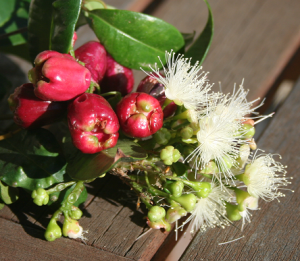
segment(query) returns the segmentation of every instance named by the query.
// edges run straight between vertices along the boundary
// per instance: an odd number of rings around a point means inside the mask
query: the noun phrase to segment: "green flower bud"
[[[219,173],[219,170],[215,162],[214,161],[210,161],[200,172],[200,173],[207,174],[214,174]]]
[[[172,223],[178,220],[182,217],[187,215],[187,211],[183,208],[178,206],[176,207],[172,207],[168,209],[166,216],[166,220],[170,223]]]
[[[191,127],[187,126],[188,127],[183,128],[180,132],[181,137],[184,139],[188,139],[192,137],[193,135],[193,129]]]
[[[246,191],[236,188],[234,188],[234,189],[236,196],[236,200],[238,204],[238,210],[241,212],[245,210],[247,208],[254,210],[256,210],[258,207],[258,198],[256,198],[252,196]]]
[[[166,183],[166,185],[164,186],[173,196],[178,197],[182,195],[182,192],[184,187],[184,183],[181,181],[174,181],[176,182]]]
[[[233,205],[227,202],[226,203],[226,208],[227,216],[229,219],[229,220],[233,221],[237,221],[241,219],[242,217],[239,212],[240,212],[238,208],[238,205]]]
[[[211,183],[209,182],[201,182],[195,181],[183,180],[183,183],[188,186],[192,188],[194,191],[197,197],[202,198],[206,198],[209,194],[211,191]]]
[[[69,214],[70,214],[70,216],[72,219],[79,220],[81,217],[83,213],[82,212],[78,207],[74,206],[72,206],[72,208]]]
[[[38,188],[38,189],[33,191],[31,196],[32,196],[33,200],[34,198],[33,202],[39,206],[45,205],[48,204],[49,200],[49,196],[46,190],[42,189],[43,188]]]
[[[186,211],[190,212],[195,208],[197,200],[197,198],[194,194],[190,193],[192,194],[185,194],[179,197],[170,196],[170,200],[171,199],[179,203]]]
[[[154,139],[156,142],[157,143],[161,145],[166,145],[171,138],[171,135],[167,128],[162,128],[159,130],[153,135]]]
[[[244,138],[245,139],[249,139],[253,137],[255,133],[255,127],[250,124],[243,124],[243,125],[240,131],[242,135]]]
[[[56,222],[56,220],[55,219],[51,219],[49,223],[45,232],[44,236],[47,241],[54,241],[56,239],[61,237],[62,236],[62,232],[61,229]]]
[[[231,168],[233,165],[235,161],[235,160],[230,157],[226,156],[224,156],[223,159],[223,164],[219,166],[221,172],[225,172],[230,169],[231,169]]]
[[[163,161],[165,165],[171,165],[179,160],[181,156],[180,152],[172,146],[168,146],[160,152],[160,157]]]
[[[163,207],[157,206],[153,206],[148,212],[148,217],[151,222],[156,222],[160,220],[165,217],[166,213],[165,209]]]
[[[160,229],[162,228],[166,230],[166,231],[170,231],[171,230],[171,226],[169,222],[167,222],[165,218],[162,218],[161,220],[154,222],[150,222],[152,221],[148,220],[147,223],[150,228],[156,229]]]

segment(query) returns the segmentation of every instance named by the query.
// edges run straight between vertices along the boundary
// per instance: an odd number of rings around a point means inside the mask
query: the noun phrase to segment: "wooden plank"
[[[294,177],[289,188],[295,190],[294,194],[286,190],[286,197],[281,199],[279,203],[275,201],[270,203],[266,203],[262,200],[259,201],[261,210],[253,211],[252,223],[246,224],[243,234],[233,226],[225,229],[213,229],[209,230],[205,233],[198,233],[195,237],[190,245],[181,258],[182,261],[189,260],[218,260],[300,260],[300,231],[299,227],[300,219],[300,180],[299,149],[300,143],[299,139],[300,115],[300,80],[297,85],[271,122],[258,143],[258,147],[265,150],[268,153],[279,153],[283,158],[281,162],[285,165],[288,165],[288,176]],[[218,243],[235,239],[243,235],[246,237],[231,244],[222,245],[218,245]],[[236,223],[237,227],[241,228],[241,223]]]
[[[264,97],[267,91],[274,82],[278,75],[299,46],[300,36],[300,18],[299,14],[300,6],[300,1],[296,0],[268,0],[262,1],[258,0],[248,1],[233,0],[229,1],[217,0],[209,0],[211,7],[215,22],[215,33],[211,49],[208,54],[207,58],[203,64],[203,70],[211,72],[208,76],[211,82],[215,83],[216,89],[220,88],[218,82],[221,81],[223,91],[228,92],[232,90],[234,83],[241,83],[242,79],[245,78],[245,88],[250,90],[249,99],[254,99],[258,96]],[[187,1],[183,0],[166,0],[161,2],[158,9],[151,13],[151,14],[164,20],[172,24],[182,32],[190,32],[197,31],[197,35],[201,32],[205,25],[207,17],[207,10],[204,1],[194,0]]]
[[[42,239],[44,231],[21,225],[0,218],[0,247],[1,251],[0,258],[2,260],[65,260],[96,260],[119,261],[125,261],[130,259],[118,256],[83,244],[77,241],[64,238],[50,243]]]

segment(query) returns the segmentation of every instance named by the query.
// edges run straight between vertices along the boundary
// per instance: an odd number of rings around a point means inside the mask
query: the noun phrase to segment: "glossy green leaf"
[[[123,10],[108,10],[102,9],[88,12],[88,20],[91,27],[100,41],[116,61],[125,66],[130,68],[137,69],[141,67],[146,70],[149,70],[149,65],[154,66],[154,64],[158,62],[158,55],[165,64],[165,51],[169,51],[172,49],[176,52],[184,46],[184,40],[180,32],[173,26],[160,19],[140,13]]]
[[[177,163],[173,163],[172,166],[172,167],[174,171],[177,175],[178,176],[182,176],[187,174],[188,168],[186,165],[180,162],[175,162]]]
[[[39,129],[30,131],[26,130],[21,131],[9,138],[0,141],[0,179],[10,186],[15,187],[21,187],[29,190],[33,190],[39,188],[46,188],[56,183],[63,182],[64,178],[66,163],[64,158],[60,153],[60,147],[52,133],[44,129]]]
[[[147,156],[146,152],[137,144],[130,140],[124,139],[126,140],[118,140],[118,144],[114,147],[100,152],[95,154],[84,154],[78,151],[72,159],[68,163],[67,172],[71,177],[72,179],[79,180],[88,180],[96,178],[112,169],[115,164],[121,161],[126,161],[128,162],[145,159]]]
[[[14,10],[15,2],[17,1],[13,0],[8,0],[10,1],[1,1],[0,4],[0,26],[1,26],[7,22],[10,18],[11,17]]]
[[[49,46],[51,33],[52,15],[52,4],[55,0],[32,0],[29,11],[28,28],[28,40],[30,56],[32,63],[37,55],[37,54],[45,50],[49,50]]]
[[[192,33],[181,33],[185,42],[185,46],[186,46],[192,43],[194,39],[196,33],[195,31]]]
[[[51,28],[51,36],[50,49],[63,53],[68,53],[72,46],[72,41],[73,35],[75,31],[75,27],[80,13],[82,0],[57,0],[53,2],[53,18]]]
[[[5,204],[11,204],[15,202],[18,198],[19,197],[19,193],[18,188],[11,187],[5,184],[0,181],[0,197]]]
[[[207,54],[211,44],[214,32],[214,23],[212,14],[210,6],[207,0],[204,0],[207,5],[209,13],[208,19],[206,25],[204,29],[200,35],[193,43],[190,48],[189,48],[185,54],[185,57],[190,58],[192,58],[192,63],[196,63],[196,61],[199,61],[199,64],[202,64]]]
[[[28,15],[30,0],[4,0],[0,2],[0,46],[9,46],[13,45],[14,46],[26,43],[27,33],[26,29],[28,20]],[[3,22],[1,25],[1,21]]]

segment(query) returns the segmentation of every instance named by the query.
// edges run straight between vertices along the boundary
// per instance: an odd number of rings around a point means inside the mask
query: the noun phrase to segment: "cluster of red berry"
[[[133,138],[144,138],[153,134],[163,126],[163,118],[172,115],[176,108],[174,103],[168,104],[163,112],[162,107],[165,101],[164,88],[156,79],[148,76],[140,83],[136,92],[129,94],[133,88],[134,80],[132,70],[119,64],[108,54],[103,46],[98,42],[93,41],[85,44],[75,51],[75,58],[70,55],[48,50],[38,54],[34,61],[35,67],[29,71],[29,78],[32,83],[27,83],[17,88],[8,100],[11,109],[14,113],[14,119],[16,123],[24,128],[32,128],[50,124],[67,114],[69,128],[74,145],[84,153],[95,153],[115,146],[118,140],[120,127],[124,134]],[[109,102],[100,95],[112,91],[120,92],[123,97],[119,102],[114,111]],[[101,87],[101,94],[95,94],[92,87],[96,85]]]

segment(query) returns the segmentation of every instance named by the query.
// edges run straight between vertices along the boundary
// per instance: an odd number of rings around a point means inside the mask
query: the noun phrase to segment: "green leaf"
[[[81,4],[82,0],[33,0],[29,10],[28,33],[28,38],[30,54],[32,61],[34,60],[37,54],[45,50],[54,50],[63,53],[68,53],[71,47],[71,45],[76,23],[80,13]]]
[[[33,131],[25,130],[21,131],[9,138],[0,141],[0,179],[10,186],[15,187],[21,187],[29,190],[33,190],[39,188],[46,188],[56,183],[63,182],[65,173],[66,163],[64,158],[60,153],[59,145],[52,133],[44,129],[31,130]]]
[[[165,51],[169,51],[172,49],[176,52],[184,46],[184,40],[180,32],[173,26],[160,19],[140,13],[123,10],[106,10],[105,9],[88,12],[88,22],[98,38],[115,60],[124,66],[135,69],[140,69],[140,67],[146,70],[150,70],[148,66],[154,66],[158,61],[157,55],[158,57],[159,55],[163,63],[165,63]]]
[[[190,58],[192,58],[192,63],[196,63],[196,61],[199,61],[199,64],[202,64],[207,54],[211,44],[213,36],[214,30],[214,23],[212,14],[210,6],[207,0],[204,0],[207,5],[209,13],[208,19],[206,25],[204,29],[200,35],[194,42],[185,54],[185,57]]]
[[[6,205],[7,204],[11,204],[15,202],[18,198],[19,197],[19,193],[18,188],[11,187],[5,184],[3,184],[0,180],[0,197]]]
[[[185,42],[185,46],[186,46],[192,43],[194,39],[196,33],[194,30],[193,33],[181,33]]]
[[[29,8],[30,0],[5,0],[0,2],[0,46],[9,46],[13,45],[14,46],[26,43],[27,35],[26,29],[28,20],[28,12]],[[10,8],[13,7],[13,9]],[[1,23],[2,20],[2,25]]]
[[[105,150],[95,154],[85,154],[78,151],[74,157],[68,163],[67,172],[71,177],[72,179],[79,180],[88,180],[96,178],[112,169],[114,165],[121,161],[126,162],[130,162],[147,158],[147,153],[137,144],[130,140],[124,139],[126,140],[119,140],[116,146],[112,148]]]
[[[51,35],[50,50],[54,50],[63,53],[68,53],[72,46],[72,41],[73,35],[75,31],[75,27],[80,13],[82,0],[57,0],[53,2],[53,17],[51,29]]]
[[[11,17],[14,10],[15,2],[15,0],[11,0],[9,1],[1,1],[0,4],[0,26],[1,26],[7,22],[10,18]]]
[[[32,0],[29,11],[28,28],[28,40],[30,57],[32,62],[33,62],[36,56],[41,52],[45,50],[49,50],[49,46],[51,33],[52,15],[52,4],[55,0]]]
[[[188,168],[186,165],[180,162],[175,162],[177,163],[173,163],[172,166],[172,167],[174,171],[177,175],[178,176],[182,176],[187,174]]]

